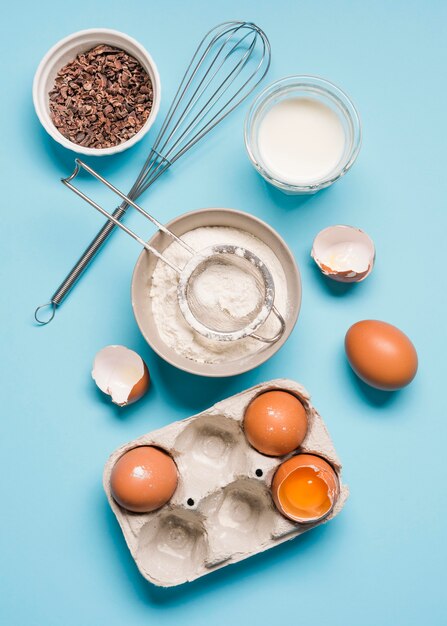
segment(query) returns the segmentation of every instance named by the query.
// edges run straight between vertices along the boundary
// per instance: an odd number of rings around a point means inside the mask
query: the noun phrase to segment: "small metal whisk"
[[[250,22],[234,21],[220,24],[209,31],[199,44],[185,73],[157,137],[145,162],[127,197],[134,201],[145,191],[176,161],[224,119],[252,93],[265,76],[270,66],[271,50],[267,36],[258,26]],[[34,315],[38,324],[47,324],[54,318],[57,307],[61,304],[92,260],[105,243],[117,225],[114,221],[108,220],[86,249],[47,303],[37,307]],[[130,205],[125,199],[111,214],[117,222],[122,219]],[[41,318],[45,309],[47,316]]]

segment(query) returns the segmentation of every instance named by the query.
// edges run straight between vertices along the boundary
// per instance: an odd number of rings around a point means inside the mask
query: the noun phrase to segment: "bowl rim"
[[[252,103],[246,115],[244,123],[244,142],[247,153],[252,164],[258,172],[267,182],[284,191],[292,193],[314,193],[331,185],[345,175],[351,168],[358,156],[362,145],[362,125],[359,113],[354,103],[348,94],[334,83],[318,75],[304,74],[296,74],[283,77],[269,84],[260,92]],[[259,161],[253,152],[251,135],[252,125],[257,113],[261,106],[276,94],[294,85],[298,87],[318,87],[340,103],[345,115],[350,118],[353,125],[355,141],[349,157],[342,167],[333,174],[316,182],[307,184],[296,184],[281,180],[268,170]]]
[[[35,112],[41,124],[48,134],[62,146],[77,153],[92,156],[107,156],[122,152],[133,146],[145,136],[154,123],[159,112],[161,97],[161,83],[158,68],[152,56],[141,43],[134,38],[119,30],[106,28],[90,28],[74,32],[59,40],[46,52],[37,67],[33,80],[32,95]],[[74,42],[86,35],[96,35],[104,37],[111,34],[122,40],[123,50],[126,42],[136,47],[150,69],[151,79],[153,86],[153,101],[150,115],[140,130],[127,140],[119,144],[105,148],[92,148],[80,146],[66,138],[57,129],[51,121],[50,125],[42,114],[40,98],[42,76],[52,57],[68,44]],[[116,43],[109,45],[120,46]]]
[[[179,220],[186,219],[194,215],[217,213],[223,212],[236,215],[241,215],[259,224],[273,235],[280,245],[291,263],[293,273],[297,280],[298,302],[288,321],[287,328],[282,337],[273,345],[274,349],[270,354],[267,348],[264,353],[260,352],[247,356],[240,362],[234,361],[227,363],[205,364],[181,357],[184,363],[180,364],[172,357],[168,356],[160,349],[154,346],[139,321],[139,315],[136,309],[134,295],[136,291],[136,277],[147,251],[142,250],[136,262],[131,279],[131,302],[135,320],[140,331],[148,345],[159,357],[172,366],[187,373],[208,378],[223,378],[240,375],[252,370],[263,364],[276,354],[284,345],[292,333],[298,319],[302,303],[302,283],[300,271],[294,256],[289,247],[281,235],[266,222],[247,212],[236,209],[221,207],[212,207],[192,210],[175,217],[164,225],[168,228],[174,226]],[[225,367],[229,370],[233,364],[235,371],[228,371],[224,373],[213,371],[213,367]],[[149,240],[150,245],[154,240],[159,234],[158,230]],[[197,371],[197,367],[207,366],[207,372]],[[237,367],[239,362],[244,365]]]

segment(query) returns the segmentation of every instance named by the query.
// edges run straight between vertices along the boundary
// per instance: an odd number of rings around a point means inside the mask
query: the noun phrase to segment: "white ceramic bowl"
[[[38,117],[43,126],[50,136],[63,146],[75,152],[91,156],[104,156],[122,152],[137,143],[149,130],[156,118],[160,106],[161,90],[159,74],[155,62],[145,48],[134,39],[125,34],[114,30],[101,28],[78,31],[57,42],[44,56],[37,69],[33,84],[33,102]],[[118,145],[106,148],[92,148],[80,146],[64,137],[55,126],[51,118],[49,106],[49,93],[53,87],[55,78],[59,70],[81,52],[86,51],[100,44],[105,44],[122,49],[138,60],[147,72],[152,82],[153,90],[153,104],[149,117],[143,126],[133,137]]]
[[[273,344],[266,345],[257,352],[236,360],[212,364],[198,363],[179,354],[165,343],[159,335],[152,314],[151,300],[149,296],[152,277],[157,260],[153,254],[143,250],[138,259],[133,273],[131,291],[133,311],[138,325],[147,342],[158,355],[173,366],[190,373],[208,377],[223,377],[236,375],[250,370],[265,362],[278,351],[288,338],[292,331],[298,318],[301,302],[301,283],[300,274],[294,258],[287,245],[277,232],[264,222],[250,214],[235,210],[223,208],[209,208],[190,212],[175,218],[165,225],[175,234],[180,237],[187,232],[199,227],[210,226],[222,226],[238,228],[254,235],[270,247],[282,265],[286,278],[288,298],[288,307],[284,315],[285,331],[279,340]],[[159,230],[148,242],[160,252],[173,242],[171,238]]]

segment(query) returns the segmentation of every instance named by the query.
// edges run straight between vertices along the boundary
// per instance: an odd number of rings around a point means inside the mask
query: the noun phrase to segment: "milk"
[[[258,133],[258,147],[264,169],[280,181],[296,185],[303,185],[315,183],[329,176],[339,163],[344,153],[346,139],[344,129],[340,119],[336,112],[316,99],[300,97],[292,97],[276,103],[265,115],[260,123]]]

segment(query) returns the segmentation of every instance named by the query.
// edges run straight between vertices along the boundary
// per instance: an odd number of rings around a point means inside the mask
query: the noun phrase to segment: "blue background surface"
[[[2,21],[1,173],[3,206],[0,233],[2,293],[0,582],[0,623],[6,626],[173,625],[302,623],[339,626],[446,625],[445,592],[446,446],[445,385],[446,158],[446,2],[252,1],[161,3],[126,0],[67,3],[43,0],[37,3],[12,3]],[[152,54],[160,69],[164,97],[158,128],[189,57],[203,33],[220,20],[252,19],[268,32],[274,56],[266,83],[295,72],[322,75],[347,90],[358,107],[363,121],[364,144],[354,169],[331,189],[305,199],[285,196],[265,185],[245,156],[242,130],[247,104],[146,194],[145,204],[164,221],[191,209],[209,206],[238,207],[268,221],[288,242],[301,269],[304,289],[302,313],[291,337],[278,355],[253,372],[225,380],[207,380],[180,373],[159,359],[144,342],[133,318],[129,295],[130,277],[140,249],[123,235],[116,234],[48,328],[37,328],[31,319],[36,305],[47,299],[102,222],[98,216],[61,185],[58,179],[72,170],[74,155],[57,146],[42,130],[32,108],[31,85],[36,66],[47,49],[68,33],[93,26],[115,27],[136,37]],[[100,486],[103,466],[111,451],[130,439],[206,408],[217,400],[279,375],[302,381],[326,421],[342,461],[352,496],[340,517],[294,541],[182,587],[164,590],[151,586],[138,574]],[[420,356],[420,372],[411,386],[395,395],[376,392],[360,383],[351,372],[343,355],[343,337],[350,324],[366,317],[394,322],[412,337]],[[377,243],[377,263],[373,274],[361,285],[346,287],[323,280],[309,258],[311,243],[318,230],[333,223],[349,223],[365,229]],[[100,395],[89,376],[95,351],[110,343],[121,343],[139,351],[148,363],[154,381],[150,392],[140,403],[121,411]],[[154,132],[130,152],[92,163],[122,188],[128,188],[149,148]],[[134,212],[126,222],[136,228],[145,226]]]

